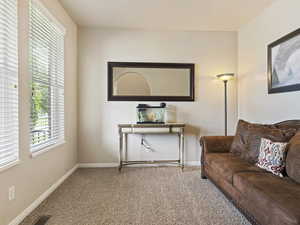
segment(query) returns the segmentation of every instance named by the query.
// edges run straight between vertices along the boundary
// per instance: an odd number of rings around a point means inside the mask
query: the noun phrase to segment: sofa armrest
[[[230,148],[234,138],[233,136],[202,136],[200,140],[200,144],[202,148],[201,161],[201,177],[204,179],[206,179],[205,168],[205,154],[210,153],[226,153],[230,151]]]
[[[224,153],[229,152],[231,145],[233,141],[234,136],[203,136],[202,138],[201,136],[200,143],[202,148],[202,152],[207,153]]]

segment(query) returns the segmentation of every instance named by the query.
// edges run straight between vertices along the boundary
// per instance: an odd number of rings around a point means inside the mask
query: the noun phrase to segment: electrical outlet
[[[9,201],[11,201],[15,199],[15,186],[11,186],[8,191],[8,197]]]

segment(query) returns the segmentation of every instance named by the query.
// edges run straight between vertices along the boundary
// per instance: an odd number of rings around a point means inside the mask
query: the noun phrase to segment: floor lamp
[[[227,85],[228,81],[233,79],[234,78],[234,74],[232,73],[229,73],[225,74],[221,74],[217,75],[217,78],[223,81],[224,83],[224,90],[225,106],[225,136],[227,136]]]

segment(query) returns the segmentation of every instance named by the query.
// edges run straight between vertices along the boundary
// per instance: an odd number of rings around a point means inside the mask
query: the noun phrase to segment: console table
[[[175,163],[183,169],[184,167],[184,130],[185,124],[181,123],[169,123],[165,124],[118,124],[119,130],[119,148],[120,158],[119,171],[121,171],[122,167],[127,165],[142,164],[157,164],[161,163],[168,164]],[[161,135],[168,134],[173,134],[178,136],[179,140],[178,152],[179,157],[178,160],[162,160],[140,161],[129,161],[127,157],[128,155],[128,151],[127,144],[128,134],[157,134]]]

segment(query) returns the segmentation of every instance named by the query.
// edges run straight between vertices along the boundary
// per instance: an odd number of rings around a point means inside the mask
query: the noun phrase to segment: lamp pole
[[[228,121],[227,114],[228,114],[227,107],[227,87],[228,81],[234,78],[234,74],[232,73],[228,73],[224,74],[220,74],[216,77],[224,82],[224,100],[225,116],[225,136],[227,136],[227,129],[228,123],[227,125]]]
[[[228,80],[224,80],[224,95],[225,99],[224,103],[225,109],[225,136],[227,136],[227,118],[228,120],[227,115],[227,86]]]

